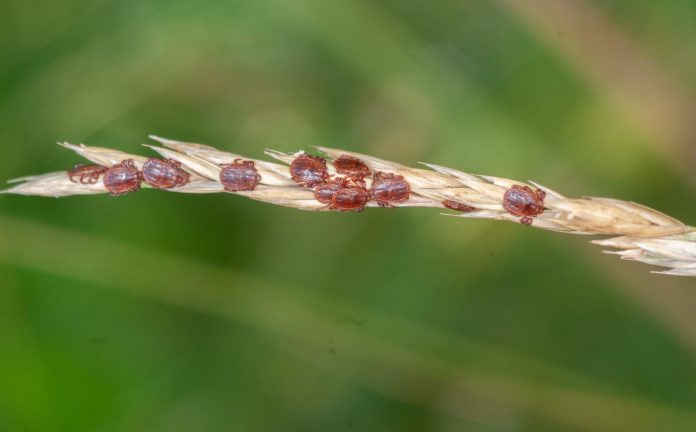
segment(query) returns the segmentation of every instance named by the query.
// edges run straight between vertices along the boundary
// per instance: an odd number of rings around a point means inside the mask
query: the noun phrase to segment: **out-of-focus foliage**
[[[306,213],[264,205],[231,195],[191,196],[146,191],[125,197],[94,196],[55,200],[3,196],[0,200],[0,431],[418,431],[693,430],[696,420],[696,287],[693,282],[650,275],[645,268],[600,255],[584,240],[509,224],[446,218],[431,210],[369,210],[361,214]],[[79,160],[52,144],[59,139],[138,152],[148,133],[209,144],[258,158],[266,147],[287,151],[322,145],[349,149],[409,164],[428,161],[469,171],[537,181],[572,195],[614,196],[641,202],[693,223],[696,219],[694,170],[683,169],[694,146],[669,143],[673,126],[642,128],[643,119],[662,119],[668,106],[634,103],[631,82],[679,90],[679,104],[696,104],[696,5],[690,1],[568,1],[558,6],[592,11],[606,28],[583,30],[628,41],[577,40],[578,28],[593,25],[578,15],[573,28],[554,27],[554,17],[533,0],[520,9],[511,1],[323,0],[287,1],[9,1],[0,5],[0,178],[9,178],[67,168]],[[627,57],[641,66],[624,77],[629,86],[614,93],[616,71]],[[589,51],[570,54],[565,44],[574,40]],[[595,57],[597,47],[630,49]]]

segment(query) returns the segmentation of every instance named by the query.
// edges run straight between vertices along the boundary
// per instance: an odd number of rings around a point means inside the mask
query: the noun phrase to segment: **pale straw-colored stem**
[[[413,193],[408,201],[394,207],[432,207],[444,209],[443,201],[451,201],[473,207],[474,211],[457,213],[449,210],[447,215],[465,218],[478,218],[504,220],[519,222],[520,218],[509,213],[503,207],[503,196],[508,189],[516,185],[535,187],[546,192],[544,212],[533,219],[532,226],[553,231],[575,234],[613,236],[593,243],[615,249],[606,253],[619,254],[621,258],[668,268],[658,273],[675,275],[696,276],[696,229],[660,212],[632,202],[606,198],[568,198],[553,190],[533,182],[529,184],[498,177],[471,174],[433,164],[424,164],[428,169],[413,168],[361,154],[335,149],[318,147],[330,162],[345,154],[361,159],[375,172],[379,171],[401,175],[409,182]],[[295,183],[290,176],[289,165],[299,153],[290,154],[267,149],[266,155],[282,163],[251,159],[203,145],[182,142],[150,136],[161,145],[145,145],[164,158],[178,161],[191,176],[189,184],[169,191],[187,193],[227,193],[220,182],[221,167],[238,159],[252,160],[261,177],[261,182],[253,191],[233,192],[251,199],[303,210],[327,211],[330,207],[317,201],[312,191]],[[91,194],[109,193],[102,182],[86,185],[71,181],[65,171],[13,180],[14,185],[2,193],[56,197]],[[111,167],[127,159],[133,159],[139,169],[148,158],[110,149],[62,143],[59,145],[74,151],[95,164]],[[332,165],[328,164],[329,174],[336,175]],[[370,201],[368,207],[378,207],[377,202]],[[371,181],[366,178],[368,188]]]

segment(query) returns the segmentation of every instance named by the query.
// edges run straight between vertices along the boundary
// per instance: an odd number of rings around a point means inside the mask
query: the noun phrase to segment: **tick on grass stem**
[[[351,211],[356,212],[360,212],[364,210],[370,197],[369,191],[363,187],[350,185],[345,185],[340,188],[333,194],[329,208],[335,210],[345,212]]]
[[[370,198],[370,194],[366,187],[362,176],[357,177],[349,176],[347,177],[340,177],[321,183],[313,189],[315,199],[323,204],[328,204],[330,210],[360,212],[365,208]]]
[[[546,193],[540,189],[532,190],[529,186],[514,185],[504,193],[503,206],[506,211],[515,216],[521,216],[520,223],[527,225],[531,225],[534,217],[544,212],[544,200]]]
[[[345,186],[345,179],[334,179],[332,180],[326,181],[314,187],[314,196],[316,200],[323,204],[331,204],[334,194],[340,189]]]
[[[181,168],[181,163],[171,159],[168,160],[156,158],[151,158],[143,165],[143,177],[145,182],[152,187],[160,189],[168,189],[185,185],[189,182],[190,175]]]
[[[455,201],[450,200],[446,200],[441,203],[445,208],[457,211],[466,213],[476,211],[477,208],[470,206],[466,204]]]
[[[220,180],[225,190],[231,192],[246,191],[250,191],[255,189],[261,180],[261,176],[258,172],[253,161],[237,159],[233,163],[224,165],[220,175]]]
[[[393,207],[394,204],[400,204],[406,202],[410,198],[411,190],[410,184],[400,175],[396,175],[392,173],[374,172],[372,187],[370,192],[371,198],[375,200],[380,207]]]
[[[91,184],[96,184],[98,181],[100,176],[105,173],[108,169],[107,167],[99,165],[89,165],[77,164],[68,173],[69,180],[75,183],[79,183],[84,185]]]
[[[142,180],[142,173],[137,169],[133,160],[131,159],[127,159],[109,168],[104,175],[103,182],[108,191],[114,196],[124,195],[131,192],[135,192],[140,189]]]
[[[346,155],[342,155],[333,161],[333,164],[337,173],[346,175],[366,177],[371,175],[371,169],[360,159]]]
[[[290,172],[292,180],[303,186],[311,188],[325,181],[329,178],[325,159],[321,157],[304,154],[302,154],[293,160],[290,166]]]

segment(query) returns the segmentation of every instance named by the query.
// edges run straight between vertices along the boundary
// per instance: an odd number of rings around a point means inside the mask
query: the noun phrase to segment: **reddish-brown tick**
[[[109,168],[104,175],[103,182],[108,191],[113,195],[116,196],[138,191],[140,189],[142,180],[142,174],[136,167],[132,159],[128,159]]]
[[[338,177],[324,182],[318,185],[313,188],[315,199],[321,203],[326,204],[331,204],[334,196],[338,190],[349,188],[358,189],[368,192],[365,186],[365,182],[363,176],[348,176],[346,177]],[[368,194],[368,202],[369,200],[369,192]]]
[[[515,185],[507,190],[504,195],[503,204],[504,209],[513,215],[521,217],[520,223],[527,225],[531,225],[534,217],[540,214],[544,211],[544,200],[546,193],[540,189],[533,190],[527,186]]]
[[[75,183],[80,183],[84,185],[89,184],[96,184],[100,176],[106,172],[109,168],[98,165],[87,165],[77,164],[72,170],[68,171],[69,180]]]
[[[366,177],[371,175],[371,170],[362,160],[348,155],[342,155],[333,161],[333,164],[337,173],[346,175],[362,177]]]
[[[225,190],[230,192],[247,191],[254,190],[261,180],[261,176],[258,172],[253,161],[247,161],[240,159],[236,159],[233,163],[224,165],[220,175],[220,180]]]
[[[404,203],[410,198],[411,190],[410,184],[405,180],[403,176],[393,174],[393,173],[376,172],[373,177],[371,193],[371,198],[377,201],[378,205],[382,207],[390,207],[396,204]]]
[[[190,178],[189,174],[181,168],[181,163],[171,159],[167,160],[156,158],[150,158],[143,166],[143,177],[145,182],[152,187],[162,189],[168,189],[185,185],[187,184]]]
[[[442,204],[445,208],[461,212],[466,212],[464,213],[472,212],[477,210],[476,208],[456,201],[448,200],[446,200],[442,202]]]
[[[345,179],[335,179],[330,181],[326,181],[318,185],[314,189],[314,196],[316,200],[323,204],[331,204],[334,194],[341,188],[346,186]]]
[[[360,212],[364,210],[370,197],[369,191],[363,187],[355,186],[346,186],[340,188],[333,194],[329,208],[335,210],[345,212],[351,211],[356,212]]]
[[[312,188],[328,179],[329,175],[326,166],[326,160],[320,157],[302,154],[293,160],[290,166],[290,172],[292,180],[301,185]]]

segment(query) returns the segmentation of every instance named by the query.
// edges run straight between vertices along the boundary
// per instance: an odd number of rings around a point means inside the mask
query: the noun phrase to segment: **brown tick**
[[[104,175],[103,182],[108,191],[114,196],[116,196],[138,191],[140,189],[142,180],[142,174],[136,167],[132,159],[127,159],[109,168]]]
[[[477,210],[476,208],[459,202],[448,200],[446,200],[442,202],[442,204],[445,208],[461,212],[466,212],[464,213],[472,212]]]
[[[246,191],[250,191],[255,189],[261,180],[261,176],[258,172],[253,161],[247,161],[240,159],[236,159],[233,163],[224,165],[220,175],[220,180],[225,190],[231,192]]]
[[[371,175],[371,170],[362,160],[348,155],[341,155],[340,157],[332,161],[337,173],[346,175],[355,176],[366,177]]]
[[[323,204],[331,204],[334,194],[340,189],[345,186],[345,179],[335,179],[330,181],[326,181],[318,185],[314,189],[314,196],[316,200]]]
[[[544,199],[547,194],[543,191],[538,189],[534,190],[527,186],[514,185],[504,193],[503,205],[504,209],[514,216],[521,216],[520,223],[527,225],[531,225],[534,217],[540,214],[544,211]]]
[[[366,190],[364,178],[361,176],[348,176],[346,177],[337,177],[331,180],[328,180],[318,185],[313,188],[315,199],[321,203],[326,204],[331,204],[334,196],[339,189],[352,188]]]
[[[403,176],[393,174],[393,173],[376,172],[373,177],[372,187],[370,192],[371,198],[375,200],[380,207],[391,207],[395,204],[405,203],[410,198],[411,190],[409,183],[405,180]]]
[[[75,183],[79,183],[84,185],[91,184],[96,184],[100,176],[106,172],[109,168],[98,165],[87,165],[77,164],[72,170],[68,171],[69,180]]]
[[[326,166],[326,160],[318,156],[314,156],[302,154],[293,160],[290,166],[290,172],[292,180],[301,185],[311,188],[327,180],[329,176]]]
[[[143,166],[143,177],[145,182],[152,187],[162,189],[168,189],[185,185],[187,184],[190,178],[189,174],[181,168],[181,163],[171,159],[167,160],[156,158],[150,158]]]
[[[364,210],[370,197],[369,191],[363,187],[350,185],[346,185],[339,188],[333,195],[329,207],[331,210],[335,210],[345,212],[351,211],[356,212],[360,212]]]

